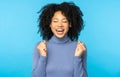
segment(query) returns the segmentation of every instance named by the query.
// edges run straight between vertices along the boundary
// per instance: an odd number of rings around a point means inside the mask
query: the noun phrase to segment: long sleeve
[[[80,57],[76,56],[74,56],[74,77],[87,77],[86,64],[86,60],[87,52],[83,53],[84,54]]]
[[[38,51],[36,47],[35,48],[33,54],[33,66],[32,73],[32,77],[46,77],[45,74],[46,76],[46,71],[45,73],[46,69],[46,58],[48,57],[41,56]]]

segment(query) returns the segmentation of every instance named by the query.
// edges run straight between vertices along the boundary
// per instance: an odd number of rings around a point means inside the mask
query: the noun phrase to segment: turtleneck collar
[[[51,42],[58,43],[65,43],[70,42],[70,38],[66,35],[62,38],[59,38],[54,35],[53,35],[49,41]]]

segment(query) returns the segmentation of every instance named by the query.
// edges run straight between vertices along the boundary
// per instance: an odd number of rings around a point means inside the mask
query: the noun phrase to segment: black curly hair
[[[39,18],[38,22],[39,20],[38,28],[39,26],[38,34],[40,31],[40,35],[41,35],[43,40],[49,40],[53,35],[53,34],[50,27],[51,22],[52,18],[53,17],[55,12],[57,11],[61,11],[63,15],[67,18],[68,21],[71,26],[69,29],[68,34],[68,36],[72,41],[77,40],[78,40],[78,37],[82,29],[84,28],[82,16],[83,16],[83,14],[79,7],[77,6],[72,2],[64,2],[60,4],[56,4],[54,3],[46,5],[43,7],[42,8],[38,13],[40,13]]]

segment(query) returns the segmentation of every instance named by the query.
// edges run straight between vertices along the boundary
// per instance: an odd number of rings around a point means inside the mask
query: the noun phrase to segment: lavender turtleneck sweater
[[[36,47],[37,47],[36,45],[33,55],[33,62],[32,77],[87,77],[86,66],[86,51],[85,54],[84,52],[82,56],[78,57],[79,56],[74,56],[75,50],[77,45],[77,41],[71,41],[68,36],[66,36],[63,38],[58,38],[55,36],[54,35],[51,39],[46,42],[47,48],[47,56],[45,57],[40,55]]]

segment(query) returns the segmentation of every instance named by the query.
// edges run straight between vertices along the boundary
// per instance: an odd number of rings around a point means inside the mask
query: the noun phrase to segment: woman
[[[64,2],[60,4],[51,4],[44,6],[40,12],[39,21],[39,31],[44,41],[38,43],[35,48],[33,56],[33,64],[32,77],[87,77],[86,66],[86,50],[85,46],[82,42],[78,41],[78,37],[80,33],[84,26],[83,25],[83,21],[82,17],[83,15],[81,11],[78,6],[77,6],[73,3]]]

